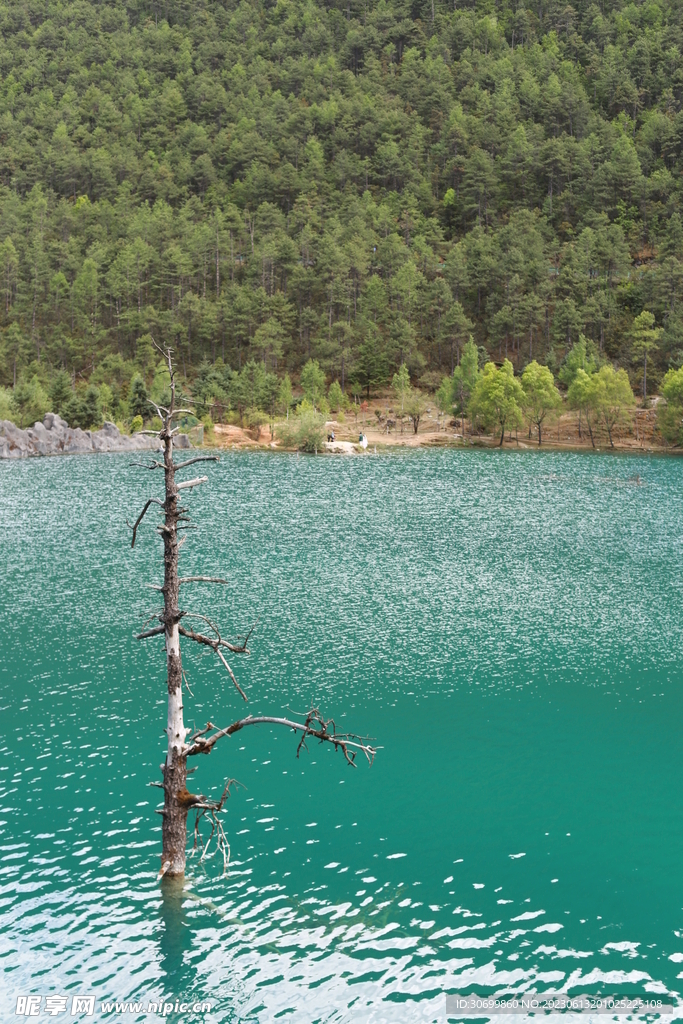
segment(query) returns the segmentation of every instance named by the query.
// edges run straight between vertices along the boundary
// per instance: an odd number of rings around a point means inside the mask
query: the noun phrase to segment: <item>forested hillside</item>
[[[510,3],[385,0],[227,0],[223,3],[5,0],[0,11],[0,338],[0,384],[10,388],[36,380],[48,391],[61,368],[79,388],[93,375],[123,401],[135,370],[152,375],[155,359],[149,336],[173,346],[188,380],[206,359],[239,370],[249,359],[295,378],[311,356],[345,389],[383,387],[404,362],[414,382],[434,385],[455,366],[469,334],[499,362],[507,355],[519,373],[534,358],[556,370],[581,332],[641,387],[643,352],[634,343],[633,319],[647,308],[657,319],[648,365],[648,391],[683,360],[683,228],[681,221],[683,38],[681,0]]]

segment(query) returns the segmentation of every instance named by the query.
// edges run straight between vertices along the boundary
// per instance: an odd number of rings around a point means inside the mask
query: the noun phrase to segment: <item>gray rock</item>
[[[43,423],[39,421],[36,421],[32,429],[35,434],[40,438],[40,440],[46,443],[49,443],[49,439],[48,432]]]
[[[68,425],[58,414],[52,413],[47,413],[44,418],[43,423],[44,427],[49,431],[65,432],[69,429]]]
[[[188,435],[182,433],[175,436],[173,440],[173,447],[181,449],[187,449],[191,448],[190,440]]]
[[[33,428],[28,428],[25,432],[30,443],[38,454],[43,455],[49,454],[51,450],[50,440],[47,432],[41,423],[36,423]]]
[[[85,452],[92,451],[93,448],[89,432],[84,431],[79,428],[75,428],[68,431],[63,448],[64,452],[71,453]]]
[[[31,428],[23,431],[10,421],[0,421],[0,459],[50,455],[64,453],[79,453],[119,451],[159,450],[159,439],[142,433],[128,437],[121,434],[115,424],[106,421],[99,431],[84,431],[78,428],[70,428],[62,418],[54,413],[47,413],[42,423],[38,422]],[[186,435],[180,435],[175,441],[177,447],[190,447],[189,440]]]
[[[26,432],[21,430],[10,421],[5,420],[0,422],[0,435],[6,443],[10,453],[10,457],[22,457],[31,453],[31,443]]]

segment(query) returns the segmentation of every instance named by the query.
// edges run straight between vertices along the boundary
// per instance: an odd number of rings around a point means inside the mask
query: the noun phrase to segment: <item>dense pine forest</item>
[[[311,358],[347,395],[387,387],[403,365],[414,385],[433,389],[456,369],[471,335],[482,362],[509,359],[517,375],[534,359],[561,377],[567,355],[582,337],[594,361],[625,369],[634,391],[656,391],[667,371],[683,364],[683,228],[680,215],[683,161],[683,4],[671,0],[522,2],[415,0],[237,0],[169,3],[6,0],[0,11],[0,383],[5,402],[33,413],[41,401],[83,412],[88,394],[93,415],[130,416],[145,388],[153,388],[157,355],[151,339],[172,346],[190,389],[229,405],[265,405],[258,393],[289,374],[295,383]]]

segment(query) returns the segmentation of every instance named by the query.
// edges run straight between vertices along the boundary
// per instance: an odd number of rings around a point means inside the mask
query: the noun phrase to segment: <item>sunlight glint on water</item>
[[[214,1003],[207,1020],[386,1021],[444,1020],[444,991],[501,987],[680,992],[683,967],[681,605],[683,462],[672,460],[582,455],[443,451],[344,459],[231,453],[209,472],[210,484],[189,498],[198,528],[185,545],[182,569],[228,575],[230,588],[188,587],[187,608],[213,612],[234,636],[259,619],[250,657],[235,664],[254,714],[318,706],[341,727],[370,733],[382,747],[373,767],[349,768],[335,752],[311,745],[298,761],[293,737],[263,728],[225,739],[192,777],[195,790],[217,796],[229,775],[246,786],[229,799],[226,826],[233,851],[230,873],[191,861],[185,890],[160,898],[158,793],[165,713],[162,641],[135,642],[132,635],[156,605],[145,583],[160,580],[160,544],[149,523],[132,552],[125,518],[136,514],[152,481],[125,456],[75,457],[0,465],[0,605],[4,623],[0,686],[3,730],[0,754],[2,1020],[13,1014],[16,994],[94,992],[99,1000],[193,996]],[[186,697],[186,722],[226,724],[243,711],[211,652],[184,650],[193,699]]]

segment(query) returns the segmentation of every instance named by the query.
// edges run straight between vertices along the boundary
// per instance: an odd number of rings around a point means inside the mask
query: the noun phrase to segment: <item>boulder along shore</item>
[[[113,422],[105,422],[100,430],[94,431],[72,428],[56,413],[47,413],[42,422],[36,422],[32,427],[22,430],[9,420],[0,420],[0,459],[6,459],[65,454],[83,454],[97,452],[133,451],[159,448],[159,439],[150,435],[136,434],[131,436],[123,435]],[[174,446],[180,448],[191,448],[187,434],[178,434],[174,440]]]

